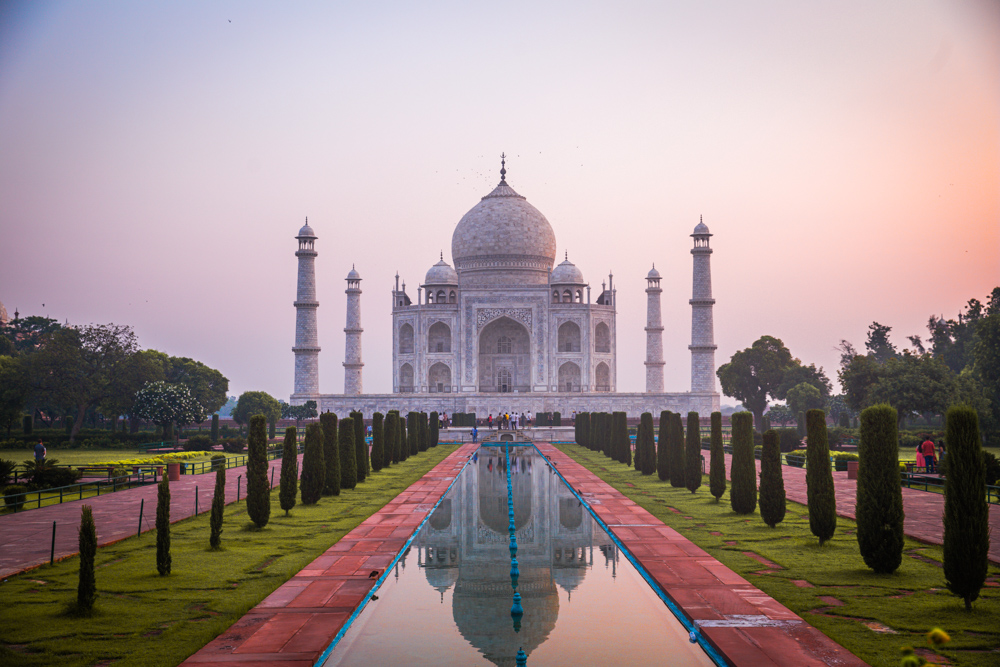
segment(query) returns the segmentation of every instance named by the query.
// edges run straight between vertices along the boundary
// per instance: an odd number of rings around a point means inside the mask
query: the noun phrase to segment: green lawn
[[[731,511],[727,492],[717,504],[708,491],[708,476],[703,476],[703,485],[695,494],[659,481],[656,475],[645,476],[604,456],[573,444],[558,447],[614,487],[742,576],[870,664],[887,667],[900,665],[899,647],[927,648],[926,631],[938,626],[949,632],[953,641],[939,652],[956,665],[998,665],[1000,654],[1000,568],[991,565],[986,586],[970,614],[965,612],[962,601],[947,591],[941,566],[942,548],[906,539],[902,566],[892,575],[877,575],[866,567],[858,551],[854,522],[839,517],[836,536],[821,548],[810,532],[806,506],[789,502],[785,521],[772,530],[762,522],[758,513],[744,517]],[[752,553],[774,564],[773,568],[745,554]]]
[[[0,586],[0,665],[92,665],[96,664],[147,665],[175,665],[210,641],[338,540],[445,458],[455,447],[441,445],[377,473],[353,491],[345,491],[338,497],[325,497],[316,506],[297,505],[286,518],[279,508],[277,487],[271,495],[271,521],[259,532],[247,520],[245,502],[227,506],[222,551],[208,550],[209,513],[174,524],[171,530],[173,572],[164,578],[156,573],[155,530],[98,550],[96,562],[98,597],[93,616],[81,619],[68,610],[75,599],[79,561],[76,557],[11,578]]]

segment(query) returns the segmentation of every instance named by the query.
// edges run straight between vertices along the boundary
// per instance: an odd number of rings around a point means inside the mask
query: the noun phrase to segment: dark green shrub
[[[217,413],[212,415],[211,426],[211,439],[213,443],[219,441],[219,416]]]
[[[384,452],[384,416],[379,412],[374,412],[372,420],[372,433],[371,462],[372,470],[377,472],[381,470],[383,466]]]
[[[339,452],[341,475],[341,489],[354,489],[357,484],[357,452],[354,440],[354,433],[353,418],[348,417],[340,421],[339,428]]]
[[[385,450],[384,459],[384,467],[388,467],[393,463],[398,462],[398,415],[396,411],[390,410],[386,415],[384,429],[384,446]]]
[[[897,441],[897,410],[884,404],[870,407],[862,411],[856,501],[857,540],[862,557],[869,568],[880,574],[892,573],[901,565],[904,542],[904,514],[899,469]]]
[[[557,411],[553,413],[552,425],[557,427],[561,426],[561,413]]]
[[[276,422],[271,420],[268,424],[268,438],[273,440],[276,436]]]
[[[966,610],[971,610],[973,601],[977,599],[985,581],[988,569],[988,552],[990,540],[989,511],[984,492],[985,470],[980,450],[980,436],[977,412],[972,407],[962,405],[950,407],[946,415],[946,432],[948,471],[945,484],[944,539],[944,572],[948,589],[964,600]]]
[[[417,427],[418,451],[423,452],[428,449],[427,430],[427,417],[426,413],[420,412],[417,417]]]
[[[14,472],[17,466],[16,462],[11,460],[0,459],[0,487],[4,486],[8,483],[11,476]]]
[[[185,442],[183,447],[185,451],[209,451],[212,449],[213,443],[209,437],[204,435],[191,435]]]
[[[725,492],[727,484],[726,480],[724,451],[722,433],[722,417],[721,412],[712,412],[711,417],[710,454],[710,492],[715,498],[717,502]]]
[[[641,428],[641,414],[640,416],[640,426],[635,431],[635,447],[632,458],[633,458],[633,465],[635,470],[641,472],[642,468],[642,458],[640,434]],[[628,428],[627,435],[630,440],[634,429]],[[631,440],[628,445],[631,449]]]
[[[354,432],[355,455],[357,468],[357,483],[363,483],[368,476],[370,468],[369,452],[366,440],[365,425],[362,413],[356,411],[351,413]]]
[[[246,442],[244,438],[240,437],[231,437],[222,441],[223,451],[227,453],[238,454],[243,452],[246,447]]]
[[[848,413],[845,411],[839,414],[838,422],[838,426],[842,428],[846,429],[850,428],[850,419]]]
[[[686,488],[693,493],[701,486],[702,478],[701,453],[700,430],[700,418],[698,413],[692,411],[687,414],[687,428],[685,450],[685,471],[684,476]]]
[[[342,463],[339,449],[338,426],[338,419],[335,413],[325,412],[320,415],[320,423],[322,427],[323,443],[323,460],[325,464],[324,482],[322,491],[323,495],[339,496],[341,488],[342,474],[341,467]]]
[[[808,432],[806,416],[803,412],[797,412],[797,431],[800,439],[806,436]]]
[[[407,414],[407,440],[408,454],[411,456],[419,453],[419,439],[418,413],[412,411]]]
[[[210,517],[210,548],[214,550],[220,548],[225,505],[226,466],[222,465],[216,469],[216,475],[214,492]]]
[[[410,444],[408,431],[409,419],[409,414],[404,418],[401,414],[398,419],[399,429],[399,461],[405,461],[410,456]]]
[[[753,449],[753,415],[749,412],[738,412],[731,415],[732,431],[731,441],[733,450],[730,474],[731,485],[730,496],[732,510],[739,514],[748,514],[753,513],[757,505],[757,480],[755,460]]]
[[[670,416],[671,412],[665,410],[660,413],[657,449],[657,472],[659,480],[664,482],[670,479],[669,435],[670,431]]]
[[[28,492],[27,486],[19,484],[13,484],[5,487],[3,491],[5,507],[17,511],[23,507],[25,501],[25,497],[20,495]]]
[[[859,461],[859,455],[852,452],[834,452],[831,456],[836,471],[847,471],[849,467],[848,464],[851,461]]]
[[[156,531],[156,564],[158,573],[163,577],[171,572],[170,535],[170,494],[168,476],[163,474],[158,485],[157,498],[156,519],[155,523]]]
[[[654,428],[652,414],[647,412],[641,414],[639,429],[637,435],[637,446],[636,450],[637,456],[640,460],[640,470],[643,475],[652,475],[656,470],[657,459],[654,441]]]
[[[32,490],[38,490],[68,486],[74,484],[79,480],[81,473],[66,467],[58,467],[58,459],[45,459],[39,462],[32,459],[24,461],[24,465],[27,470],[25,476]]]
[[[301,500],[304,505],[316,504],[322,495],[325,486],[326,474],[326,468],[324,454],[324,433],[320,422],[307,425],[304,441],[304,450],[300,483],[301,490],[300,494]],[[339,463],[339,453],[337,459]]]
[[[429,418],[429,447],[436,447],[439,443],[440,415],[435,411],[431,411]]]
[[[298,491],[297,431],[294,425],[286,428],[283,446],[280,480],[279,502],[281,509],[285,511],[286,516],[295,505]]]
[[[216,454],[211,457],[211,470],[216,470],[220,467],[225,467],[225,463],[228,458],[223,454]]]
[[[32,435],[33,427],[33,418],[29,415],[25,415],[22,420],[22,430],[24,435],[28,436]]]
[[[252,522],[259,528],[265,527],[269,521],[270,509],[270,491],[268,479],[267,439],[267,419],[263,414],[252,416],[250,420],[248,439],[247,481],[247,513]]]
[[[78,529],[79,541],[79,569],[77,599],[77,608],[82,611],[92,610],[96,597],[95,560],[97,547],[97,536],[90,505],[82,505],[81,510],[81,523]]]
[[[779,438],[779,446],[782,453],[787,453],[801,448],[801,438],[798,434],[798,430],[790,428],[775,429]]]
[[[576,443],[589,449],[591,448],[589,435],[590,425],[590,412],[579,413],[576,417],[575,424],[576,434],[575,439]]]
[[[813,409],[806,412],[807,440],[807,501],[811,531],[819,540],[821,545],[830,539],[835,532],[837,520],[835,492],[830,462],[825,415],[823,410]]]
[[[630,440],[628,435],[627,416],[625,412],[615,412],[613,415],[612,434],[613,448],[617,456],[617,461],[626,465],[631,465],[632,461],[631,454]]]
[[[1000,481],[1000,462],[993,453],[983,450],[982,453],[985,475],[985,481],[987,485],[994,486]],[[947,460],[947,455],[942,462]]]
[[[759,496],[760,515],[765,524],[772,528],[782,521],[786,512],[786,497],[783,482],[781,463],[780,441],[778,433],[774,430],[768,430],[763,435],[763,447],[762,451]]]
[[[807,455],[807,450],[803,449],[798,449],[787,453],[785,458],[788,465],[801,468],[805,466]]]
[[[685,485],[685,465],[684,452],[685,446],[683,425],[680,413],[671,413],[670,420],[670,482],[672,487],[677,488],[683,488]]]

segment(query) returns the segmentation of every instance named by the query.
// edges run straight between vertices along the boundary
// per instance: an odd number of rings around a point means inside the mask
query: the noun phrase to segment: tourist
[[[488,430],[492,430],[493,428],[493,420],[492,413],[490,413],[487,419]]]
[[[935,453],[936,455],[935,443],[928,437],[921,445],[921,452],[925,458],[926,468],[928,473],[936,473],[936,468]]]
[[[476,427],[474,426],[471,431],[472,440],[473,444],[478,442],[478,431]]]
[[[40,438],[38,442],[34,448],[34,457],[36,462],[40,463],[44,462],[47,452],[45,446]]]
[[[916,453],[915,468],[921,471],[925,468],[926,464],[925,459],[921,451],[922,445],[917,445],[916,449]]]

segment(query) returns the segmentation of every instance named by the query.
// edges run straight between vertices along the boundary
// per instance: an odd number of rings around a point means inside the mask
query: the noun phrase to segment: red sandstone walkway
[[[905,516],[904,533],[909,537],[932,544],[943,544],[943,527],[944,495],[904,487],[902,491]],[[856,480],[847,479],[848,472],[833,471],[838,516],[855,519],[856,492],[857,488]],[[783,465],[782,471],[787,500],[807,505],[806,469]],[[993,535],[987,557],[993,562],[1000,565],[1000,505],[989,505],[989,517]],[[731,468],[731,455],[726,454],[727,479]],[[756,463],[759,479],[760,465],[759,459]]]
[[[229,666],[244,665],[276,665],[286,667],[309,667],[315,663],[354,611],[365,599],[376,582],[367,576],[373,570],[384,571],[456,477],[478,445],[466,444],[453,452],[424,476],[345,536],[218,637],[185,661],[184,665],[202,665],[208,663],[224,663]]]
[[[138,534],[140,505],[145,500],[142,525],[143,532],[154,528],[157,490],[156,484],[123,491],[0,516],[0,577],[6,577],[49,562],[53,522],[56,521],[55,559],[61,559],[78,553],[78,527],[83,503],[91,506],[97,531],[99,547]],[[197,486],[199,514],[210,511],[216,476],[213,472],[199,475],[182,475],[179,481],[170,482],[171,500],[170,514],[172,523],[194,515]],[[226,503],[235,502],[239,483],[241,499],[246,497],[246,466],[227,469]],[[274,470],[274,484],[278,483],[281,459],[269,461],[269,468]]]
[[[573,488],[577,490],[621,542],[628,548],[664,591],[692,619],[698,621],[703,633],[732,664],[740,666],[762,666],[787,665],[791,667],[865,665],[861,660],[705,552],[552,445],[536,443],[541,452],[551,460]]]

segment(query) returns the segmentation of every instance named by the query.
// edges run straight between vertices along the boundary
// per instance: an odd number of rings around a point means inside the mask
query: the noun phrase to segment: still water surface
[[[687,632],[534,448],[512,448],[511,472],[520,575],[516,590],[521,594],[524,613],[519,630],[515,630],[511,615],[513,589],[510,575],[509,520],[503,448],[484,447],[477,452],[388,578],[348,630],[325,664],[330,666],[413,665],[514,665],[519,647],[528,654],[528,665],[714,665],[701,648],[688,642]]]

